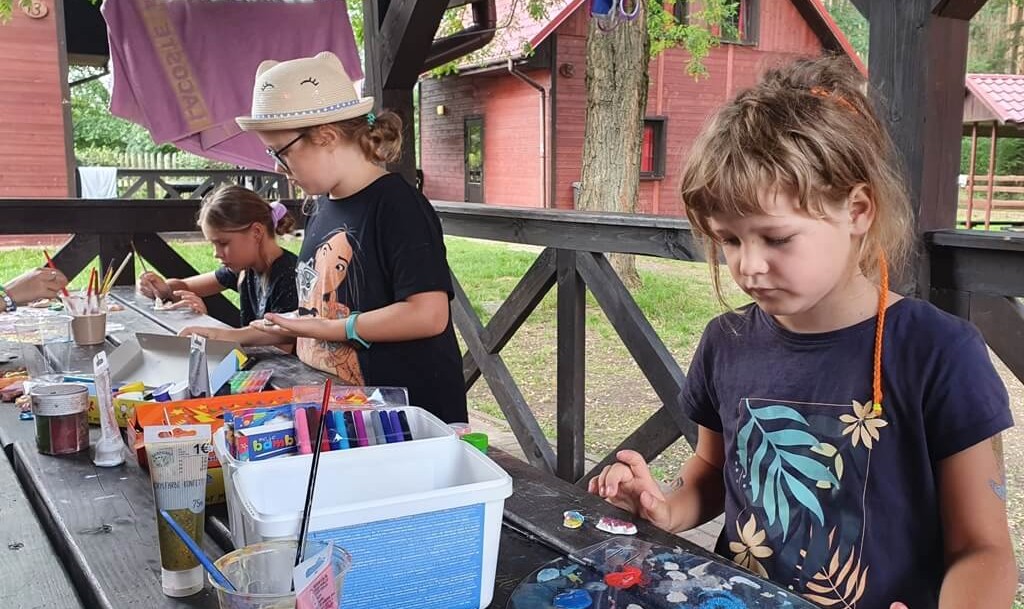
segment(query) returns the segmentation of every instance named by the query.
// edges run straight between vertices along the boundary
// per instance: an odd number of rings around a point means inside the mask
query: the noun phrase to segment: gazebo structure
[[[467,389],[483,376],[502,408],[531,463],[580,484],[594,473],[584,471],[583,447],[584,395],[584,292],[589,287],[663,402],[676,399],[684,374],[605,260],[604,253],[622,252],[686,260],[700,259],[687,223],[682,219],[477,206],[436,201],[446,233],[548,247],[485,328],[459,288],[453,313],[469,349],[464,360]],[[853,0],[870,22],[869,74],[878,106],[902,157],[923,249],[906,289],[976,323],[993,349],[1019,378],[1024,378],[1024,310],[1017,299],[1024,296],[1024,235],[998,235],[954,230],[956,222],[969,19],[986,3],[981,0]],[[493,0],[434,2],[410,0],[364,0],[366,92],[411,118],[413,110],[413,89],[421,72],[485,45],[496,26]],[[100,252],[103,260],[122,259],[132,243],[159,271],[175,277],[189,273],[191,268],[157,233],[190,229],[198,201],[11,199],[0,201],[6,221],[0,230],[10,234],[75,233],[54,259],[69,276],[75,276]],[[558,448],[553,452],[501,357],[501,350],[546,293],[558,285]],[[635,449],[652,459],[683,434],[693,440],[696,430],[690,421],[672,420],[664,407],[619,446]],[[64,33],[61,65],[87,47],[102,55],[102,23],[86,17],[67,19],[60,7],[90,5],[87,0],[63,0],[54,9]],[[435,36],[445,10],[470,3],[472,18],[463,31],[438,40]],[[413,180],[413,137],[408,137],[403,173]],[[130,281],[133,274],[129,268],[121,281]]]
[[[989,230],[991,223],[991,215],[996,202],[994,198],[998,178],[995,174],[997,159],[997,140],[1003,137],[1018,138],[1024,136],[1024,75],[1006,74],[968,74],[966,78],[966,92],[963,121],[965,134],[971,136],[971,143],[967,179],[966,228],[973,228],[974,194],[977,184],[976,162],[979,136],[989,136],[989,161],[987,175],[984,179],[986,193],[984,213],[984,229]],[[1024,211],[1024,201],[1003,202],[998,207]],[[1019,186],[1000,187],[1000,193],[1024,194],[1024,189]]]
[[[633,449],[650,461],[683,436],[692,444],[696,439],[696,425],[663,405],[589,472],[584,457],[587,289],[592,294],[663,404],[677,400],[685,374],[610,265],[606,253],[623,253],[693,261],[702,258],[688,223],[682,218],[503,207],[434,201],[446,234],[537,246],[544,249],[485,326],[455,277],[452,315],[467,349],[462,363],[467,390],[483,377],[499,404],[531,467],[511,458],[502,465],[516,470],[518,491],[505,505],[505,524],[518,538],[508,555],[544,545],[564,554],[579,551],[579,531],[567,532],[561,525],[564,511],[592,477],[622,449]],[[878,108],[902,157],[922,250],[904,289],[974,323],[990,346],[1018,378],[1024,378],[1024,235],[955,230],[969,22],[986,0],[852,0],[870,22],[869,74]],[[67,276],[77,276],[99,254],[102,261],[123,259],[133,247],[164,276],[188,276],[196,271],[161,238],[161,233],[193,230],[198,199],[84,200],[52,196],[48,198],[0,199],[0,234],[74,234],[53,259]],[[435,39],[445,10],[467,4],[466,0],[364,0],[365,92],[411,119],[414,87],[423,70],[458,57],[486,43],[497,26],[493,0],[471,0],[472,16],[460,33]],[[33,472],[29,457],[14,455],[40,512],[59,515],[44,522],[86,607],[115,607],[110,598],[136,606],[170,606],[154,576],[139,581],[112,560],[123,559],[135,567],[144,564],[132,552],[143,526],[147,537],[156,536],[155,521],[116,520],[97,529],[92,504],[77,510],[48,499],[38,491],[47,481]],[[557,446],[552,447],[503,359],[501,351],[553,287],[557,292]],[[37,0],[49,4],[60,43],[54,63],[66,83],[68,61],[79,52],[75,40],[98,42],[105,35],[94,19],[70,19],[63,9],[76,4],[91,8],[88,0]],[[402,174],[414,180],[414,137],[408,137]],[[131,502],[151,501],[150,487],[139,484],[122,515],[135,515]],[[26,568],[25,582],[50,574],[32,562],[8,561]],[[523,575],[501,582],[505,595]],[[126,268],[120,283],[131,284],[135,269]],[[123,500],[104,489],[102,499]],[[787,0],[760,3],[764,9]],[[72,483],[60,478],[62,493]]]

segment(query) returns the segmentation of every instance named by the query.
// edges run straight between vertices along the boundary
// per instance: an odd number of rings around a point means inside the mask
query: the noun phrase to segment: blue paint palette
[[[813,609],[817,607],[796,594],[782,589],[722,560],[716,561],[688,552],[678,547],[668,547],[633,538],[615,538],[589,547],[574,559],[562,558],[546,564],[521,582],[510,598],[506,609],[547,609],[556,608],[577,609]]]

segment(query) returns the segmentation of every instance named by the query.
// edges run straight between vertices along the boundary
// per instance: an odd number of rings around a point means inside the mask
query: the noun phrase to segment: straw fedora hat
[[[315,56],[280,62],[270,60],[262,62],[257,70],[254,87],[251,116],[237,117],[236,122],[243,131],[265,131],[295,129],[337,122],[365,115],[372,111],[374,102],[372,97],[359,97],[339,58],[333,53],[324,51]]]

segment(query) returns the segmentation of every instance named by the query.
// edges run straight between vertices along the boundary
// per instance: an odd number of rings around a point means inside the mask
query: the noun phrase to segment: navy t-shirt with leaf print
[[[787,330],[755,305],[710,322],[695,353],[679,405],[696,423],[723,434],[725,447],[726,525],[717,547],[717,552],[827,608],[887,609],[893,601],[905,602],[911,609],[936,608],[944,567],[938,484],[940,461],[1013,426],[1006,389],[995,370],[980,334],[971,324],[920,300],[902,299],[888,309],[882,354],[883,410],[880,417],[872,413],[872,365],[876,318],[826,334],[798,334]]]

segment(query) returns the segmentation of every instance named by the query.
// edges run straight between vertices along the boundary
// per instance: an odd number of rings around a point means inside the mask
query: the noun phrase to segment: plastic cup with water
[[[293,609],[295,605],[295,595],[292,589],[292,578],[296,547],[295,539],[254,544],[224,555],[214,563],[237,590],[232,593],[209,578],[218,598],[220,609]],[[332,558],[332,564],[335,580],[335,591],[339,606],[345,577],[351,566],[351,556],[342,548],[335,546]],[[324,549],[325,543],[309,540],[306,545],[306,556],[309,557]]]

